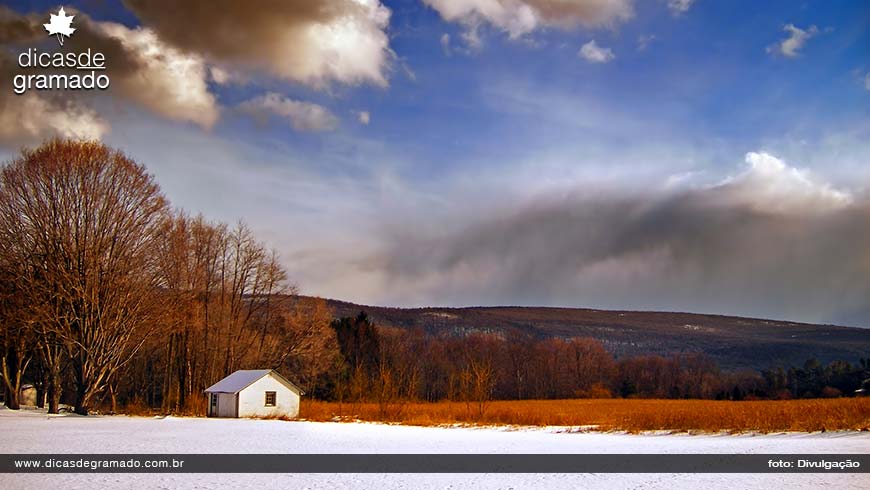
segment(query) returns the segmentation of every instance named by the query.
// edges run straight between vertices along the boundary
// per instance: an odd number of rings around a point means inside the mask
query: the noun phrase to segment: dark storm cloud
[[[710,187],[646,196],[543,199],[493,218],[472,219],[461,231],[427,238],[407,232],[392,232],[387,248],[367,266],[383,268],[392,296],[408,299],[407,291],[440,298],[452,304],[508,304],[586,306],[614,308],[683,310],[870,325],[870,203],[808,179],[808,175],[782,165],[770,155],[752,153],[759,162],[737,178]]]

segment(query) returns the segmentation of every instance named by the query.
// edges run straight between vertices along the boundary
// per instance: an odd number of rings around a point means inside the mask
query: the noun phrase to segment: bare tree
[[[597,340],[590,338],[576,338],[569,341],[566,346],[568,350],[568,362],[571,368],[570,379],[570,387],[572,391],[571,396],[587,397],[594,395],[592,388],[597,387],[599,396],[613,374],[615,364],[612,357]]]
[[[76,389],[75,412],[86,415],[99,392],[104,389],[111,378],[136,352],[154,324],[152,317],[160,300],[153,259],[158,227],[168,207],[157,185],[144,168],[122,154],[96,142],[52,140],[34,150],[27,150],[2,169],[0,198],[3,250],[26,267],[15,281],[27,298],[35,321],[58,335],[66,347],[73,366]]]
[[[324,300],[317,298],[293,298],[292,304],[272,307],[279,310],[270,329],[264,334],[258,351],[264,362],[274,368],[284,368],[288,372],[295,373],[295,378],[307,392],[312,392],[317,379],[334,365],[338,351],[335,332],[331,327],[332,313]],[[264,326],[270,322],[263,321]]]
[[[5,403],[8,408],[16,410],[20,408],[20,392],[24,373],[33,358],[33,345],[35,341],[33,332],[26,323],[26,319],[22,316],[24,312],[21,306],[21,297],[10,288],[12,284],[8,276],[0,280],[0,375],[5,393]]]
[[[211,340],[220,352],[213,358],[210,374],[223,376],[237,369],[251,356],[256,356],[256,350],[262,338],[262,332],[258,335],[257,324],[270,309],[276,296],[292,292],[285,284],[287,274],[279,264],[276,254],[267,250],[261,243],[257,242],[249,228],[241,221],[229,232],[225,227],[219,228],[217,248],[218,254],[215,273],[215,289],[209,301],[209,321],[207,327],[213,336]]]
[[[483,417],[488,403],[492,398],[495,381],[495,354],[503,340],[491,334],[479,334],[475,333],[465,338],[461,345],[462,353],[462,366],[458,376],[461,388],[461,395],[470,414],[472,405],[474,406],[473,416],[479,420]]]

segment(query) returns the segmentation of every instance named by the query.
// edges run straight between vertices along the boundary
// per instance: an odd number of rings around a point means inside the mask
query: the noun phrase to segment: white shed
[[[260,370],[238,370],[205,390],[208,397],[207,416],[212,417],[288,417],[292,418],[298,416],[302,390],[275,371],[270,369]]]

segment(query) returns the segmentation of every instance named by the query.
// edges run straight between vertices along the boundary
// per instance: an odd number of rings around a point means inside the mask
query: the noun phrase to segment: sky
[[[241,2],[226,0],[90,0],[79,2],[6,2],[0,9],[0,156],[4,161],[52,136],[100,139],[148,167],[175,206],[217,221],[244,221],[280,255],[293,282],[306,294],[388,306],[529,305],[702,312],[864,326],[870,325],[870,8],[861,1],[513,0],[268,0]],[[104,52],[112,85],[106,91],[11,91],[18,54],[27,49]],[[77,30],[61,46],[42,26],[62,5]]]

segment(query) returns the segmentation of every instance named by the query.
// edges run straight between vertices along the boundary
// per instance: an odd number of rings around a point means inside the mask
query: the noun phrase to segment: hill
[[[523,334],[539,338],[556,337],[560,338],[589,337],[597,339],[616,357],[646,354],[666,355],[679,352],[703,352],[715,359],[723,369],[733,370],[745,368],[762,369],[774,366],[801,366],[807,359],[814,358],[826,363],[835,360],[857,361],[861,358],[870,358],[870,329],[704,314],[659,312],[598,310],[574,308],[520,307],[412,308],[395,308],[359,305],[335,300],[326,300],[336,317],[353,316],[364,310],[378,325],[408,329],[420,329],[434,335],[464,335],[471,332],[489,332],[507,336]]]

